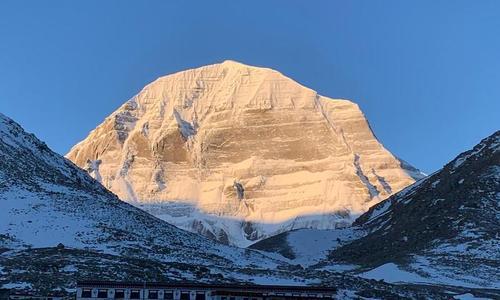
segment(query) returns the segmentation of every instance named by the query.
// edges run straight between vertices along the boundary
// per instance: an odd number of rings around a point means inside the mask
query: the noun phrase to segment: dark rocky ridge
[[[262,250],[262,251],[279,253],[281,255],[289,259],[295,259],[296,255],[288,244],[287,239],[289,232],[287,231],[260,241],[256,243],[249,246],[248,248],[251,249]]]
[[[439,277],[446,281],[456,279],[478,286],[485,286],[498,289],[500,285],[500,209],[500,130],[483,140],[471,150],[461,154],[436,173],[374,206],[354,222],[354,227],[367,232],[364,236],[348,244],[332,250],[328,258],[319,264],[351,263],[370,269],[389,263],[394,263],[415,274],[432,278]]]
[[[354,226],[361,226],[370,232],[368,235],[332,252],[331,258],[357,263],[364,265],[373,266],[428,248],[439,242],[452,241],[463,243],[469,241],[479,243],[485,240],[497,239],[500,231],[500,208],[499,204],[500,188],[500,131],[497,131],[472,149],[460,155],[441,170],[397,194],[374,206],[354,222]],[[462,237],[461,232],[472,231],[477,235],[473,238]]]

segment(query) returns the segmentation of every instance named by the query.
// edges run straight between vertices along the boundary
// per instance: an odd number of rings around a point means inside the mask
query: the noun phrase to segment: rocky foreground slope
[[[212,282],[230,281],[262,283],[297,284],[318,284],[337,288],[339,297],[346,299],[357,299],[361,296],[370,298],[389,299],[413,299],[423,295],[428,298],[447,299],[449,294],[441,290],[429,290],[411,286],[404,287],[323,271],[310,271],[273,259],[251,250],[226,246],[192,233],[183,231],[120,200],[82,170],[69,161],[53,152],[33,135],[27,133],[12,120],[0,113],[0,288],[27,289],[41,296],[52,290],[72,292],[77,279],[96,279],[119,281],[163,281],[182,280]]]
[[[349,101],[324,97],[274,70],[250,66],[231,61],[181,72],[160,78],[149,85],[107,118],[81,142],[73,147],[66,156],[79,166],[88,170],[94,177],[123,200],[130,202],[167,221],[188,230],[204,234],[222,242],[244,246],[270,235],[297,228],[333,228],[349,224],[372,205],[407,186],[423,176],[419,171],[394,156],[381,145],[372,132],[367,121],[357,105]]]

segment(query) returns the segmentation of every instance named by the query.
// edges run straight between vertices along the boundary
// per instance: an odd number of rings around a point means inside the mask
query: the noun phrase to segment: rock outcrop
[[[274,70],[250,66],[231,61],[181,72],[160,78],[148,85],[138,94],[105,119],[87,138],[73,147],[67,157],[79,166],[90,170],[102,184],[124,200],[135,204],[180,227],[201,233],[229,243],[245,246],[264,237],[295,228],[330,228],[349,223],[371,206],[424,176],[419,171],[396,157],[383,147],[373,134],[366,119],[356,104],[349,101],[324,97]]]

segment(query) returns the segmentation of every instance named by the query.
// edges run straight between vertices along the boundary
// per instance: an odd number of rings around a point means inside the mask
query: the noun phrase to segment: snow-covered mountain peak
[[[358,106],[351,101],[327,98],[272,69],[248,66],[237,62],[227,61],[221,63],[188,70],[159,78],[150,84],[115,111],[84,140],[72,148],[67,157],[90,173],[123,200],[128,201],[182,228],[205,234],[220,241],[245,246],[266,236],[290,229],[307,227],[330,228],[347,224],[373,204],[412,183],[423,176],[419,171],[395,157],[379,143]]]
[[[257,67],[245,64],[238,61],[227,59],[229,60],[225,60],[221,63],[219,64],[221,65],[233,68],[257,68]],[[217,65],[216,63],[215,65]]]

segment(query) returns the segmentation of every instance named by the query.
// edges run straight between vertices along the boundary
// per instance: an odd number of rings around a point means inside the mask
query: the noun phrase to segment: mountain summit
[[[372,132],[367,121],[357,105],[350,101],[327,98],[272,69],[249,66],[233,61],[225,62],[189,70],[162,77],[151,83],[107,118],[81,142],[73,147],[67,157],[120,197],[179,227],[203,234],[223,242],[244,246],[270,235],[296,228],[331,228],[349,223],[371,206],[412,183],[423,176],[419,171],[393,155],[381,145]]]

